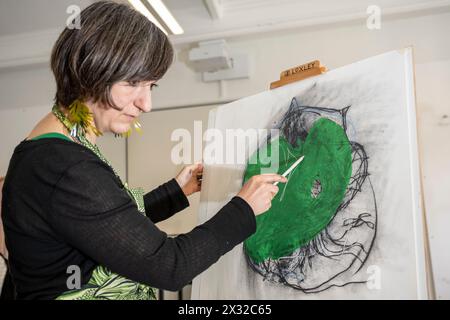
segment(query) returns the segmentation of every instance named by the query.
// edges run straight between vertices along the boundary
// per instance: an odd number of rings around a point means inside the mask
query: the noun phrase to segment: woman
[[[273,181],[287,181],[283,177],[273,174],[254,176],[213,218],[189,232],[172,239],[154,225],[190,205],[186,197],[202,188],[197,175],[202,173],[202,165],[187,166],[175,178],[144,195],[123,183],[96,146],[96,138],[107,131],[119,135],[127,135],[132,126],[140,127],[136,120],[141,113],[151,111],[151,90],[166,71],[172,61],[173,50],[166,36],[142,15],[128,6],[109,2],[97,2],[81,12],[81,29],[65,29],[54,46],[51,59],[51,65],[57,84],[54,107],[16,148],[10,162],[3,192],[3,219],[11,273],[18,299],[155,299],[153,287],[177,291],[219,259],[224,254],[256,231],[255,216],[269,209],[271,200],[278,190]]]

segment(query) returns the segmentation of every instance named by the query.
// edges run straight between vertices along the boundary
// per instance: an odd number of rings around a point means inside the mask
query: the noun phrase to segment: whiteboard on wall
[[[243,183],[263,163],[249,164],[256,154],[278,143],[279,157],[275,172],[280,172],[304,152],[305,159],[295,172],[291,173],[288,184],[280,185],[280,191],[274,199],[270,210],[257,218],[257,232],[224,256],[214,265],[193,280],[192,299],[426,299],[427,294],[420,181],[418,158],[412,48],[390,52],[339,68],[322,75],[258,94],[217,108],[210,112],[208,128],[222,133],[223,138],[229,130],[259,130],[256,136],[251,136],[245,145],[246,159],[243,163],[220,161],[205,154],[206,150],[215,150],[219,139],[211,138],[204,151],[205,166],[199,214],[201,223],[209,219],[239,191]],[[278,129],[269,135],[270,129]]]

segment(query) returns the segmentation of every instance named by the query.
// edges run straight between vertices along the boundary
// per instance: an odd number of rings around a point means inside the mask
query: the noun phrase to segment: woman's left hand
[[[186,196],[190,195],[201,190],[201,185],[203,169],[203,164],[193,164],[195,165],[190,165],[183,168],[180,172],[175,178],[178,183]]]

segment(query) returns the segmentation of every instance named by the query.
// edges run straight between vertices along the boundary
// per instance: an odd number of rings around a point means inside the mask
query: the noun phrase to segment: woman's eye
[[[158,84],[154,83],[150,85],[150,90],[153,90],[153,88],[158,87]]]
[[[138,86],[139,82],[137,81],[129,81],[128,83],[129,85],[134,87]]]

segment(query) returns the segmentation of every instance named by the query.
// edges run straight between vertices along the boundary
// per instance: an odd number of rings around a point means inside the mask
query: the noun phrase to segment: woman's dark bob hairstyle
[[[55,103],[67,108],[75,99],[99,101],[113,108],[117,108],[112,99],[110,93],[111,86],[115,83],[121,81],[135,82],[157,80],[163,76],[172,62],[173,58],[173,49],[166,35],[143,15],[129,6],[108,1],[99,1],[82,10],[80,16],[81,28],[77,29],[65,28],[54,45],[51,58],[51,67],[55,77],[57,88]]]

